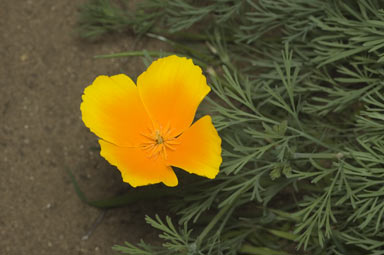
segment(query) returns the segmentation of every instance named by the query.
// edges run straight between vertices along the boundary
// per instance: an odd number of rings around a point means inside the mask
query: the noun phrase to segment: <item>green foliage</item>
[[[78,22],[78,31],[81,37],[88,38],[92,39],[97,38],[104,34],[108,32],[119,32],[124,30],[127,26],[132,25],[132,17],[125,12],[120,6],[113,4],[112,5],[110,0],[90,0],[87,4],[83,5],[80,9],[80,16]]]
[[[321,0],[254,0],[232,1],[228,0],[204,1],[180,0],[174,1],[144,0],[134,13],[126,13],[124,19],[131,16],[128,23],[137,33],[163,39],[172,44],[177,52],[194,58],[207,72],[213,92],[209,98],[210,113],[223,141],[223,162],[220,175],[213,181],[201,181],[193,184],[193,189],[185,189],[181,199],[174,198],[173,209],[179,216],[179,224],[175,226],[168,217],[164,223],[158,216],[154,219],[147,218],[147,222],[164,234],[160,236],[165,242],[163,247],[153,247],[146,244],[117,246],[117,250],[130,254],[346,254],[384,254],[384,68],[384,2],[379,0],[353,1]],[[88,24],[95,24],[91,17]]]

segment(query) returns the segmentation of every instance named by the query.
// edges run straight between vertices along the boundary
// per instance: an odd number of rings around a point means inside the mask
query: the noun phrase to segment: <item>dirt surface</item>
[[[96,43],[85,42],[79,39],[74,32],[78,6],[85,1],[46,0],[8,1],[2,0],[0,10],[0,197],[0,255],[114,254],[110,246],[128,241],[136,242],[140,239],[150,240],[158,235],[144,223],[144,214],[155,214],[153,206],[141,202],[129,207],[108,211],[99,225],[92,232],[87,240],[82,239],[92,228],[101,211],[83,204],[78,198],[66,173],[67,168],[73,171],[87,195],[92,198],[113,196],[117,191],[127,187],[121,180],[119,172],[100,157],[98,151],[89,149],[97,144],[96,138],[82,123],[79,107],[83,90],[99,74],[111,75],[123,72],[135,78],[145,69],[140,58],[99,60],[93,59],[94,55],[141,49],[159,49],[164,47],[156,42],[147,41],[136,43],[132,36],[115,36]]]

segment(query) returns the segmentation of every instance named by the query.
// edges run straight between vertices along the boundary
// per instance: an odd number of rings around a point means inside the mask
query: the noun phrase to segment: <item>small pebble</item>
[[[24,54],[20,56],[20,60],[23,62],[24,62],[28,59],[28,55],[26,54]]]

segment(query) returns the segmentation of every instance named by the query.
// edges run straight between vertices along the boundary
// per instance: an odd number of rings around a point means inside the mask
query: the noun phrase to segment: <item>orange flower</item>
[[[85,89],[81,106],[82,118],[86,126],[100,138],[101,154],[107,161],[118,168],[121,172],[123,180],[134,187],[162,182],[169,187],[178,185],[178,180],[171,166],[177,167],[191,173],[207,177],[212,179],[218,174],[221,161],[221,140],[208,115],[201,118],[192,125],[193,120],[198,106],[205,96],[209,93],[210,89],[200,68],[193,64],[192,60],[175,56],[171,56],[155,60],[145,72],[138,77],[137,87],[130,78],[123,74],[112,76],[98,76],[93,83]]]

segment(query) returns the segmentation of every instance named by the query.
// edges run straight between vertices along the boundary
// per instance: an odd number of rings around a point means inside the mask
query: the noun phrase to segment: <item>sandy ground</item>
[[[89,197],[96,198],[112,196],[119,190],[126,188],[127,184],[122,183],[119,172],[90,148],[97,145],[96,137],[82,124],[79,107],[83,90],[99,74],[111,75],[123,72],[129,74],[134,78],[144,70],[144,66],[139,58],[101,60],[93,59],[94,55],[141,49],[159,49],[164,46],[148,41],[136,43],[133,37],[128,36],[110,37],[100,42],[94,43],[85,42],[76,37],[74,32],[78,5],[85,1],[45,0],[10,1],[1,0],[0,15],[0,189],[0,255],[18,255],[115,254],[110,247],[114,244],[122,244],[125,240],[135,242],[142,238],[150,240],[158,235],[144,223],[144,214],[155,214],[153,206],[141,202],[129,207],[108,211],[101,223],[92,233],[88,240],[82,240],[102,211],[83,204],[78,198],[64,169],[69,168],[74,172],[82,187]]]

